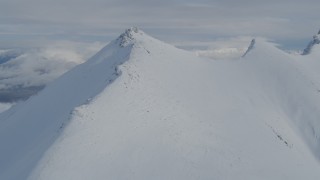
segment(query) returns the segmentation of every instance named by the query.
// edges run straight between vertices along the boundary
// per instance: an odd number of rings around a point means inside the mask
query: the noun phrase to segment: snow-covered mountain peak
[[[136,27],[132,27],[127,29],[126,29],[124,33],[120,35],[118,39],[117,40],[117,41],[121,47],[125,47],[129,45],[130,44],[134,44],[135,41],[140,37],[144,36],[145,34],[144,32],[140,30]]]
[[[120,65],[130,57],[136,55],[140,56],[144,54],[149,55],[151,52],[159,54],[165,49],[168,50],[170,49],[174,51],[181,51],[173,46],[165,43],[157,39],[152,37],[135,27],[132,27],[127,29],[117,38],[111,42],[103,48],[95,55],[90,59],[89,58],[88,63],[95,64],[99,64],[103,62],[110,57],[117,57],[111,60],[117,60]]]
[[[320,31],[319,29],[318,34],[314,35],[312,40],[310,41],[308,45],[304,50],[302,54],[302,55],[306,55],[310,54],[312,50],[315,45],[320,44]]]

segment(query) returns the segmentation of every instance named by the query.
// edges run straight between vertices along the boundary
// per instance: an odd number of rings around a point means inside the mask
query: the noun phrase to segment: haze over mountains
[[[102,46],[97,43],[78,43],[60,42],[39,48],[23,49],[10,49],[0,50],[0,103],[14,103],[28,99],[28,98],[44,88],[49,83],[75,66],[84,62],[98,51]]]
[[[271,43],[256,39],[244,57],[231,60],[216,61],[208,58],[197,57],[194,53],[179,49],[153,38],[136,28],[130,28],[87,61],[75,67],[51,83],[41,92],[0,115],[0,179],[16,180],[25,179],[33,180],[78,179],[287,179],[320,179],[319,153],[320,147],[320,93],[319,62],[316,54],[320,52],[316,44],[309,55],[303,56],[290,55],[277,48]]]

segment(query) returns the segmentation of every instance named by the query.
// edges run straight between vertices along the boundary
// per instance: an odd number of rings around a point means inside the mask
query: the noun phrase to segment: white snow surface
[[[53,82],[37,95],[1,114],[0,121],[0,179],[11,180],[49,180],[128,179],[132,180],[153,179],[237,179],[241,180],[256,179],[291,180],[312,179],[316,180],[320,178],[320,135],[320,78],[317,69],[320,65],[313,54],[301,57],[290,55],[263,41],[256,41],[252,50],[243,58],[227,61],[218,61],[197,57],[193,53],[181,50],[153,38],[135,28],[131,28],[104,48],[96,55]]]

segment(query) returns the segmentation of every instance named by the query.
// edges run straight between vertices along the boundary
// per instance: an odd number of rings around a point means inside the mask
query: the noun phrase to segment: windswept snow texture
[[[0,179],[15,180],[25,179],[34,180],[46,180],[129,179],[133,180],[150,179],[264,179],[283,180],[320,179],[320,143],[319,139],[320,131],[320,92],[319,73],[314,66],[319,65],[310,55],[306,64],[302,58],[285,53],[266,42],[256,41],[254,48],[245,57],[230,61],[216,61],[197,57],[192,53],[177,49],[151,37],[136,28],[131,28],[85,63],[77,67],[54,82],[38,95],[2,114],[0,123]]]

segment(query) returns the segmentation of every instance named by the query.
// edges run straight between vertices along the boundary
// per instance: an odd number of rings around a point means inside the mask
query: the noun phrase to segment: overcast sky
[[[320,5],[320,0],[200,0],[0,0],[0,47],[41,46],[42,43],[59,40],[82,41],[96,41],[107,42],[113,39],[128,27],[136,26],[153,36],[167,42],[177,44],[198,45],[226,38],[243,37],[264,37],[272,39],[288,48],[304,47],[320,27],[319,9]]]

